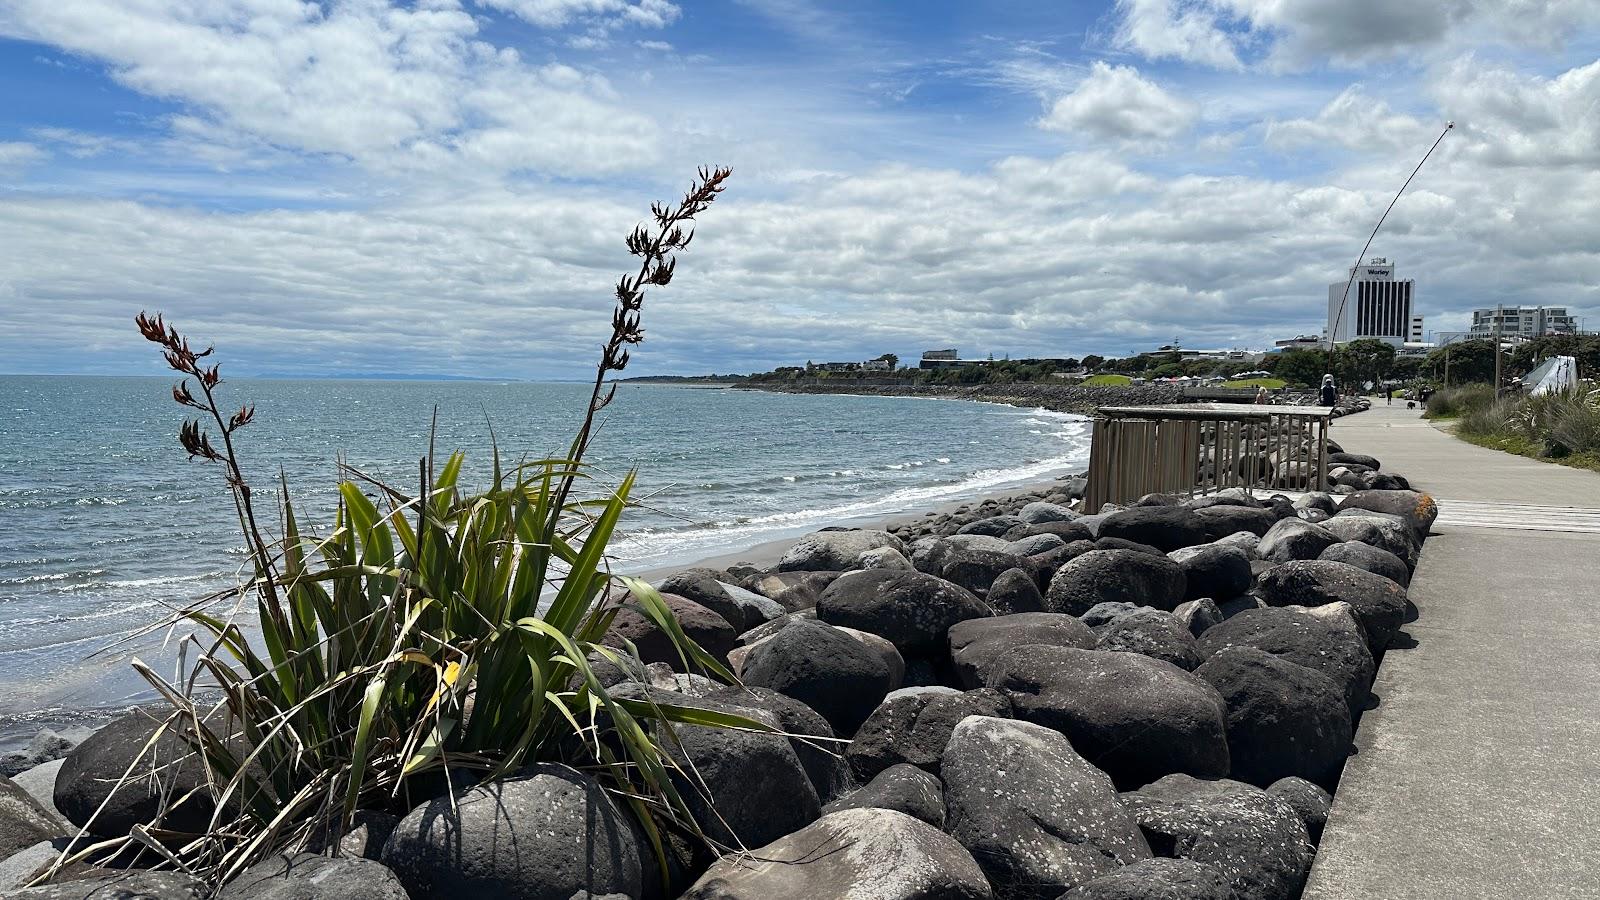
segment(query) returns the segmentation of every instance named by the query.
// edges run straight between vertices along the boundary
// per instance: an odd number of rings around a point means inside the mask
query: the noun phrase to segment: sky
[[[161,311],[238,375],[585,377],[609,328],[612,284],[633,267],[622,240],[655,201],[680,196],[701,163],[735,170],[668,287],[650,293],[630,375],[735,372],[956,346],[965,357],[1123,355],[1180,339],[1184,347],[1256,347],[1323,327],[1328,283],[1343,278],[1384,207],[1449,119],[1457,123],[1399,203],[1371,249],[1412,279],[1428,331],[1465,329],[1475,305],[1559,304],[1600,327],[1600,0],[553,0],[0,0],[0,373],[158,374],[161,364],[131,325],[139,310]]]

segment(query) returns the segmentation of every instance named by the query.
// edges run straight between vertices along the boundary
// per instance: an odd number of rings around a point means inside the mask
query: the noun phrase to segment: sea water
[[[127,665],[133,655],[171,670],[171,641],[159,634],[122,644],[119,639],[191,599],[237,583],[248,558],[219,465],[187,460],[175,437],[186,411],[170,400],[170,379],[152,378],[0,376],[0,744],[14,744],[44,724],[67,723],[149,698],[148,686]],[[1090,422],[1069,414],[962,401],[779,393],[624,383],[604,413],[590,458],[603,485],[638,469],[636,500],[612,546],[622,572],[679,564],[862,517],[908,512],[1086,468]],[[236,436],[263,518],[275,523],[275,494],[281,470],[304,522],[331,523],[340,461],[411,492],[431,434],[439,451],[465,450],[464,486],[482,486],[491,472],[491,430],[505,463],[563,454],[582,414],[589,388],[578,384],[239,379],[219,388],[227,403],[255,403],[256,420]]]

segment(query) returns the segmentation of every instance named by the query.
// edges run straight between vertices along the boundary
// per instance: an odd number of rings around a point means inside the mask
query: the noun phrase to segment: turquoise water
[[[168,397],[170,378],[0,377],[0,743],[89,708],[125,705],[147,696],[126,662],[134,654],[167,671],[173,664],[156,637],[100,653],[128,631],[162,617],[167,607],[235,583],[246,557],[219,467],[186,460],[174,437],[185,412]],[[623,570],[682,563],[858,517],[909,511],[1087,467],[1088,421],[1077,416],[970,402],[870,397],[797,395],[650,385],[623,385],[606,416],[590,460],[617,479],[636,466],[643,505],[627,514],[616,549]],[[281,466],[303,514],[327,523],[334,505],[337,458],[384,479],[411,486],[437,405],[439,448],[467,450],[466,483],[488,477],[491,423],[505,458],[538,458],[563,451],[582,410],[587,388],[571,384],[237,380],[222,387],[232,402],[255,402],[257,422],[241,432],[242,455],[259,494],[273,489]]]

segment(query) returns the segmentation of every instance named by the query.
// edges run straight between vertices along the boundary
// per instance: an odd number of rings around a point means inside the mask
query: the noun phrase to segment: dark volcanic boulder
[[[938,772],[951,731],[966,716],[979,715],[1003,718],[1011,716],[1011,704],[999,691],[981,688],[961,693],[925,692],[902,694],[884,701],[864,723],[845,753],[851,767],[861,779],[870,779],[892,766],[907,763],[934,772]]]
[[[756,846],[803,827],[817,817],[821,808],[817,791],[788,738],[779,734],[679,724],[668,734],[657,735],[675,761],[704,784],[704,790],[679,777],[678,789],[695,819],[711,839],[725,845]],[[623,685],[612,692],[615,697],[675,704],[746,716],[775,728],[783,725],[776,715],[763,716],[753,703],[729,703],[705,697],[694,697],[639,685]]]
[[[1158,556],[1165,556],[1165,552],[1154,546],[1118,537],[1100,537],[1094,543],[1094,548],[1098,550],[1128,550]]]
[[[1340,562],[1315,560],[1303,560],[1278,565],[1261,576],[1254,592],[1270,606],[1296,605],[1314,607],[1342,601],[1350,605],[1365,631],[1374,656],[1380,655],[1402,624],[1407,602],[1405,590],[1392,580]]]
[[[1019,516],[1001,515],[976,520],[965,525],[958,529],[957,534],[972,534],[996,537],[1001,537],[1009,531],[1019,525],[1025,524]]]
[[[1347,496],[1341,504],[1341,509],[1364,509],[1403,517],[1419,541],[1425,539],[1438,514],[1437,504],[1429,494],[1412,490],[1361,490]]]
[[[970,592],[941,579],[918,572],[870,570],[848,574],[834,582],[823,594],[818,604],[818,615],[822,621],[878,634],[888,639],[906,656],[923,656],[942,651],[947,630],[958,622],[992,615],[992,609]]]
[[[824,717],[839,735],[852,735],[892,687],[890,670],[879,654],[840,629],[822,623],[798,620],[751,649],[742,666],[744,683],[768,688],[806,703]]]
[[[1295,517],[1280,520],[1262,538],[1257,549],[1263,559],[1277,563],[1293,560],[1316,559],[1319,554],[1328,547],[1339,542],[1338,538],[1320,526]]]
[[[45,808],[23,788],[8,778],[0,775],[0,861],[36,844],[75,833],[75,829],[54,810]]]
[[[1329,793],[1306,779],[1295,777],[1286,777],[1275,782],[1267,788],[1267,793],[1289,806],[1301,819],[1306,828],[1312,844],[1318,844],[1331,810],[1332,798]]]
[[[292,857],[276,856],[250,867],[226,885],[218,895],[219,900],[372,900],[408,900],[408,893],[391,869],[371,860],[356,858],[332,858],[303,852]]]
[[[1334,785],[1350,747],[1352,728],[1349,707],[1338,684],[1322,673],[1251,647],[1230,647],[1214,653],[1195,673],[1214,687],[1226,703],[1226,730],[1233,777],[1263,787],[1285,776],[1299,776],[1323,785]]]
[[[1137,610],[1153,608],[1126,602],[1113,601],[1099,603],[1089,609],[1078,617],[1084,624],[1096,632],[1120,618]]]
[[[986,600],[997,616],[1002,616],[1018,613],[1040,612],[1044,610],[1044,598],[1033,576],[1024,568],[1013,568],[1001,573],[990,586]]]
[[[1228,879],[1215,867],[1185,859],[1153,858],[1135,863],[1085,883],[1062,895],[1058,900],[1238,900]]]
[[[795,611],[814,608],[821,593],[839,574],[838,572],[815,572],[793,571],[791,572],[757,573],[746,576],[740,583],[741,587],[771,599],[790,611]]]
[[[1206,777],[1219,777],[1228,774],[1230,765],[1224,722],[1226,709],[1216,691],[1201,679],[1173,665],[1141,655],[1028,644],[1004,655],[993,668],[988,684],[1010,697],[1014,716],[1062,732],[1083,757],[1106,772],[1120,785],[1137,786],[1174,771]]]
[[[1111,780],[1075,752],[1073,744],[1060,734],[1037,725],[987,717],[970,717],[957,726],[946,752],[944,768],[947,831],[971,851],[994,886],[997,898],[1054,898],[1067,889],[1150,856],[1148,845],[1130,815],[1119,804]]]
[[[1186,600],[1205,598],[1221,601],[1229,599],[1250,589],[1253,579],[1249,556],[1239,547],[1219,544],[1209,544],[1185,550],[1173,556],[1184,572],[1186,585]]]
[[[971,620],[954,625],[948,632],[949,647],[957,676],[963,686],[970,688],[981,687],[986,683],[989,671],[995,661],[1017,647],[1029,644],[1042,644],[1092,649],[1098,642],[1097,636],[1077,617],[1060,613],[1033,613],[1029,612]]]
[[[768,845],[754,849],[750,855],[728,854],[712,866],[683,896],[684,900],[784,900],[788,898],[872,898],[876,900],[991,900],[993,895],[983,873],[971,856],[954,838],[919,820],[896,811],[877,809],[842,809]]]
[[[703,695],[705,699],[764,712],[772,716],[773,724],[790,736],[790,743],[822,803],[830,801],[853,787],[854,781],[847,763],[839,754],[834,731],[822,716],[805,703],[767,688],[747,685],[735,686],[721,686]]]
[[[1164,555],[1157,556],[1129,550],[1095,550],[1081,555],[1062,566],[1051,579],[1046,595],[1046,603],[1050,611],[1080,615],[1101,602],[1126,602],[1170,611],[1185,599],[1186,583],[1181,567]]]
[[[1023,506],[1018,514],[1018,519],[1027,524],[1034,525],[1052,522],[1071,522],[1080,517],[1079,513],[1066,506],[1043,501],[1034,501]]]
[[[512,777],[481,784],[455,797],[441,797],[412,810],[394,829],[382,851],[382,862],[395,872],[412,900],[469,896],[489,896],[520,900],[569,900],[574,896],[618,894],[636,898],[642,890],[641,852],[631,825],[597,781],[566,766],[541,762]]]
[[[1420,545],[1409,527],[1400,519],[1366,511],[1354,511],[1353,514],[1337,515],[1323,523],[1323,527],[1345,542],[1358,541],[1389,551],[1402,560],[1410,571],[1414,571],[1420,557]]]
[[[602,641],[609,646],[622,648],[624,638],[633,642],[642,661],[646,663],[660,662],[679,668],[683,665],[682,658],[671,637],[637,609],[631,597],[613,597],[623,603]],[[735,645],[738,632],[726,619],[705,607],[675,594],[661,594],[663,599],[688,637],[717,659],[726,659],[727,654]]]
[[[718,614],[738,631],[743,632],[784,614],[785,608],[776,601],[751,591],[717,580],[718,572],[710,569],[694,568],[675,573],[655,585],[661,593],[681,596]]]
[[[1203,523],[1193,510],[1180,506],[1138,506],[1111,514],[1100,524],[1099,538],[1118,538],[1155,547],[1165,553],[1185,547],[1207,542],[1206,531]]]
[[[161,811],[163,796],[183,797],[193,791],[197,792],[167,812],[161,824],[176,831],[196,833],[206,830],[214,810],[203,764],[189,745],[170,728],[148,750],[144,749],[163,721],[137,708],[94,732],[67,755],[56,778],[53,806],[75,825],[86,826],[93,816],[92,833],[106,837],[125,836],[133,825],[149,825]],[[132,777],[118,786],[132,765]]]
[[[1081,540],[1094,541],[1094,535],[1088,527],[1075,521],[1055,521],[1043,523],[1027,525],[1024,531],[1019,535],[1018,539],[1032,536],[1045,535],[1053,535],[1059,537],[1066,543],[1070,543]]]
[[[1322,552],[1318,559],[1345,563],[1375,574],[1388,578],[1403,587],[1408,587],[1411,574],[1404,561],[1393,553],[1361,541],[1345,541],[1331,546]]]
[[[1312,847],[1300,817],[1288,806],[1258,788],[1231,780],[1205,781],[1174,774],[1121,797],[1125,805],[1132,810],[1155,852],[1208,865],[1220,871],[1232,886],[1235,897],[1265,900],[1294,900],[1299,897],[1312,861]]]
[[[780,559],[777,567],[779,571],[845,571],[855,564],[862,552],[889,546],[902,553],[906,552],[904,544],[895,536],[883,531],[856,529],[855,530],[821,531],[805,536],[789,548]]]
[[[965,549],[957,549],[946,556],[940,568],[940,577],[981,597],[987,594],[992,584],[1001,573],[1020,566],[1024,557],[1008,552]]]
[[[1171,613],[1148,608],[1142,608],[1114,620],[1099,631],[1096,649],[1106,651],[1133,652],[1168,662],[1185,670],[1193,670],[1203,661],[1187,625]]]
[[[200,900],[211,895],[200,880],[171,872],[134,870],[125,872],[98,875],[8,892],[5,900]]]
[[[1017,537],[1008,542],[1005,552],[1023,557],[1036,555],[1065,546],[1069,542],[1059,535],[1048,533],[1025,534]]]
[[[823,807],[824,816],[842,809],[866,808],[889,809],[910,815],[937,828],[944,828],[945,816],[942,782],[933,774],[917,766],[901,763],[890,767],[877,774],[866,785]]]
[[[1321,672],[1340,686],[1353,720],[1363,708],[1375,671],[1373,658],[1358,627],[1340,628],[1336,619],[1311,614],[1302,607],[1271,607],[1243,611],[1207,631],[1198,642],[1199,653],[1206,658],[1227,647],[1250,647]]]
[[[1231,505],[1218,505],[1195,510],[1195,514],[1206,534],[1206,540],[1214,541],[1240,531],[1262,536],[1280,519],[1272,510],[1260,507],[1250,507]]]
[[[1378,459],[1369,455],[1343,452],[1329,453],[1328,459],[1329,463],[1343,463],[1359,465],[1374,470],[1379,470],[1382,466]]]
[[[1174,610],[1174,614],[1188,629],[1193,636],[1199,637],[1208,629],[1225,619],[1218,604],[1209,597],[1182,603]]]

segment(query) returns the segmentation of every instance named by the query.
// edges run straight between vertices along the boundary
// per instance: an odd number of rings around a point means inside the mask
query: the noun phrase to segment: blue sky
[[[1458,123],[1373,247],[1415,279],[1429,329],[1460,329],[1475,304],[1564,303],[1600,327],[1600,247],[1593,237],[1600,186],[1600,1],[1157,0],[844,3],[795,0],[0,0],[0,312],[0,372],[156,372],[129,323],[139,309],[163,310],[198,338],[219,343],[236,372],[577,377],[606,326],[609,284],[629,263],[620,240],[653,201],[680,192],[698,163],[732,164],[736,174],[671,286],[650,299],[633,373],[734,371],[958,345],[967,356],[1123,354],[1181,337],[1188,346],[1255,346],[1320,327],[1326,287],[1349,264],[1390,195],[1448,118]]]

